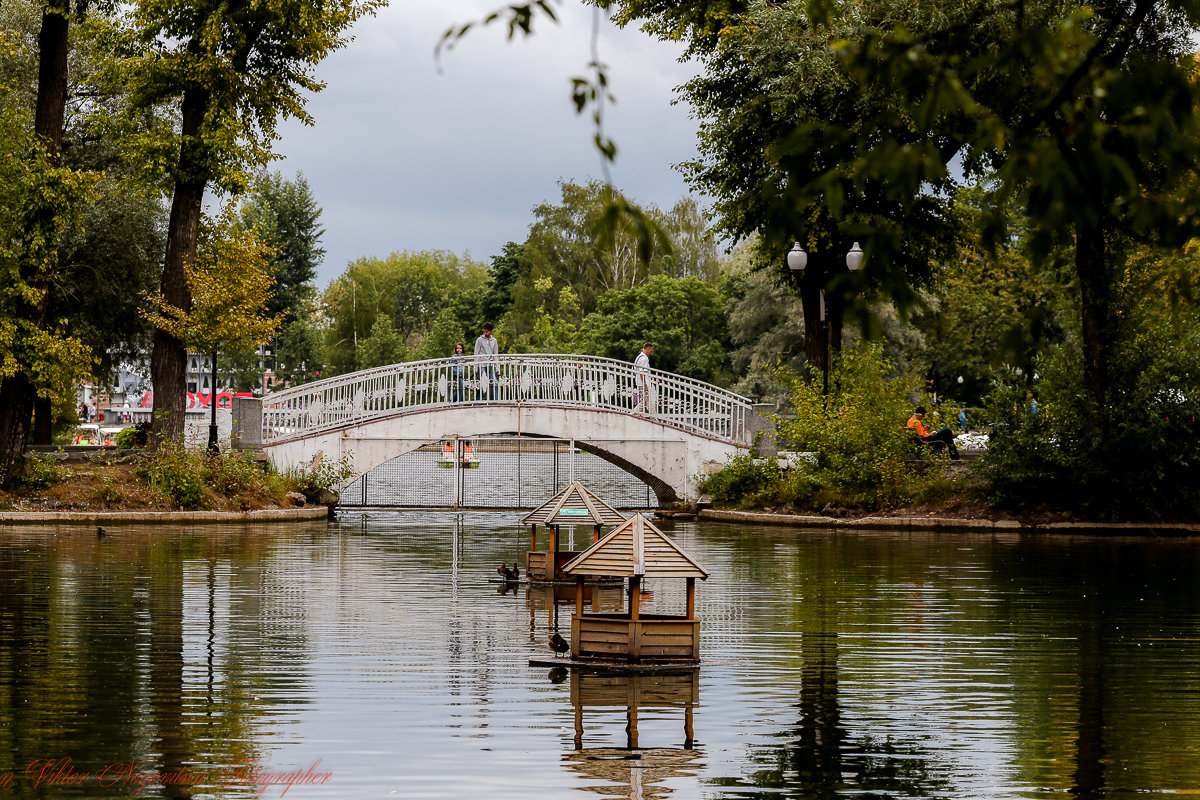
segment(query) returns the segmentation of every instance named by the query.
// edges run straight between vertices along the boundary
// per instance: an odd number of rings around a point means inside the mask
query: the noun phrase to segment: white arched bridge
[[[494,435],[512,435],[573,440],[579,448],[617,465],[649,484],[663,503],[695,496],[695,478],[707,465],[720,464],[748,450],[761,422],[748,399],[704,382],[653,369],[646,374],[649,391],[638,391],[640,380],[630,363],[590,356],[533,354],[438,359],[403,363],[348,374],[267,394],[262,401],[261,446],[278,469],[301,468],[318,459],[345,459],[358,477],[390,460],[434,442]]]

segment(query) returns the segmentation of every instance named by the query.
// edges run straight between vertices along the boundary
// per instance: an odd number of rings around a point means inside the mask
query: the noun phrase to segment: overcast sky
[[[273,165],[289,177],[302,171],[323,211],[325,261],[316,279],[322,288],[353,259],[405,250],[445,249],[486,261],[509,240],[524,241],[534,205],[559,198],[558,181],[601,177],[600,159],[591,142],[591,118],[576,116],[570,100],[570,77],[587,73],[593,12],[574,0],[564,0],[557,25],[542,19],[533,38],[506,41],[503,25],[476,29],[436,63],[433,48],[448,26],[478,18],[502,5],[502,0],[393,0],[388,8],[355,26],[355,41],[320,65],[318,75],[328,86],[308,103],[315,125],[284,124],[277,150],[286,158]],[[637,201],[668,207],[688,191],[674,165],[695,155],[696,129],[683,105],[672,105],[673,89],[693,73],[696,67],[676,61],[681,48],[659,42],[634,29],[620,30],[604,19],[599,48],[618,102],[607,110],[606,127],[620,149],[612,175],[615,184]]]

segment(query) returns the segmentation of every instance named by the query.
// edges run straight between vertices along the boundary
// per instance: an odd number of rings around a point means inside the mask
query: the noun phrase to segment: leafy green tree
[[[324,231],[319,222],[322,213],[305,178],[299,173],[294,180],[285,179],[279,171],[261,173],[254,182],[250,195],[243,203],[240,213],[240,224],[258,229],[260,239],[275,250],[272,268],[276,283],[269,307],[271,314],[287,313],[290,319],[298,317],[303,313],[303,307],[315,297],[316,290],[312,283],[326,252],[319,244]]]
[[[915,36],[896,30],[874,30],[846,49],[846,62],[859,81],[880,79],[892,98],[894,127],[906,116],[927,152],[919,159],[907,157],[907,165],[946,170],[955,158],[972,174],[987,179],[994,199],[985,227],[987,244],[994,249],[1007,240],[1007,202],[1016,200],[1030,229],[1027,249],[1037,265],[1062,254],[1079,286],[1084,381],[1094,409],[1105,404],[1112,383],[1113,309],[1115,284],[1128,239],[1178,246],[1200,229],[1200,206],[1185,182],[1200,164],[1200,132],[1195,111],[1200,94],[1192,43],[1198,7],[1190,3],[1079,6],[1044,3],[1028,6],[1015,18],[996,8],[976,19],[962,33],[943,20]],[[986,58],[972,45],[981,40],[991,46]],[[946,143],[937,151],[928,146],[937,140]]]
[[[716,239],[695,197],[689,195],[681,198],[669,209],[661,213],[660,225],[670,238],[671,250],[660,254],[660,262],[652,265],[652,270],[676,278],[693,276],[708,282],[718,281],[720,262]]]
[[[158,328],[165,329],[193,351],[215,355],[219,352],[237,352],[265,343],[276,334],[282,321],[281,315],[270,315],[268,307],[274,280],[270,264],[273,250],[258,239],[256,230],[236,227],[229,212],[216,220],[206,220],[201,227],[197,257],[186,269],[192,303],[186,310],[173,305],[159,295],[148,295],[152,306],[143,313]]]
[[[43,319],[61,322],[63,331],[87,344],[94,360],[94,380],[106,384],[116,363],[144,353],[151,328],[136,313],[139,296],[157,281],[166,219],[155,186],[144,178],[119,141],[106,136],[95,120],[100,114],[111,114],[125,102],[125,91],[109,91],[92,80],[106,59],[111,60],[108,34],[114,22],[107,4],[76,5],[65,17],[69,34],[65,56],[54,58],[53,70],[66,69],[66,97],[77,98],[63,118],[58,158],[62,166],[93,178],[91,199],[78,209],[78,224],[65,228],[57,240],[54,268],[44,273],[42,285],[46,291],[36,312]],[[9,89],[8,100],[34,117],[45,66],[41,48],[19,44],[42,41],[49,5],[19,0],[0,9],[0,29],[12,33],[14,48],[0,47],[0,81]],[[33,441],[38,444],[51,443],[51,421],[65,416],[52,410],[48,398],[34,398]],[[74,421],[74,402],[57,404]]]
[[[327,54],[346,44],[348,28],[356,19],[378,7],[380,0],[335,0],[317,5],[297,0],[270,0],[254,3],[227,3],[214,0],[139,0],[130,13],[131,43],[142,46],[112,73],[112,80],[131,86],[134,114],[165,104],[179,102],[179,127],[157,129],[154,136],[143,137],[148,162],[168,174],[174,188],[161,284],[162,301],[186,313],[192,305],[185,270],[195,257],[204,195],[210,184],[224,191],[238,191],[246,182],[245,169],[262,167],[269,158],[278,119],[283,115],[308,121],[302,93],[320,89],[312,70]],[[150,368],[155,388],[155,430],[166,438],[178,439],[182,434],[185,393],[185,351],[181,341],[160,327],[156,332]]]
[[[416,354],[417,360],[444,358],[454,354],[454,345],[458,342],[464,342],[464,352],[470,353],[472,348],[470,331],[465,327],[462,321],[452,308],[444,308],[437,316],[429,332],[422,340]]]
[[[597,311],[585,318],[575,342],[579,352],[632,361],[646,340],[655,342],[652,367],[723,385],[729,382],[730,376],[727,351],[728,335],[723,299],[716,289],[695,277],[675,278],[658,275],[637,286],[605,294]]]
[[[1111,374],[1118,391],[1097,411],[1092,405],[1080,352],[1083,335],[1077,312],[1072,324],[1064,326],[1063,340],[1046,347],[1034,363],[1038,379],[1010,371],[989,395],[989,412],[995,424],[983,466],[991,482],[993,503],[1016,511],[1055,510],[1089,518],[1193,520],[1200,511],[1200,451],[1196,447],[1200,402],[1200,300],[1194,288],[1200,283],[1200,252],[1195,242],[1180,252],[1145,247],[1129,250],[1114,295]]]
[[[840,59],[837,44],[877,25],[906,24],[920,29],[945,13],[940,8],[858,3],[821,17],[833,4],[789,2],[713,2],[661,3],[656,0],[616,0],[599,4],[618,8],[618,22],[642,20],[653,35],[688,41],[691,53],[701,59],[705,70],[680,90],[700,121],[699,158],[682,165],[686,178],[696,190],[711,197],[717,231],[736,242],[755,235],[761,265],[792,281],[783,257],[795,239],[803,244],[809,263],[797,282],[804,307],[806,361],[820,367],[841,345],[842,320],[851,303],[881,286],[903,306],[917,299],[911,283],[928,277],[932,263],[948,252],[954,235],[946,194],[954,187],[949,171],[919,170],[900,157],[916,144],[916,136],[900,127],[884,127],[890,98],[875,86],[861,86]],[[855,241],[861,241],[867,255],[864,273],[847,275],[844,257]],[[874,169],[884,162],[893,166],[886,174],[857,175],[865,163]],[[823,291],[830,322],[826,327],[819,312]],[[868,159],[859,158],[859,147],[868,150]]]
[[[716,245],[693,198],[683,198],[668,213],[650,206],[635,217],[614,216],[613,203],[633,204],[603,183],[594,180],[582,185],[568,181],[560,182],[561,201],[544,203],[535,208],[529,235],[519,252],[511,251],[504,265],[505,270],[517,269],[519,276],[507,289],[508,307],[505,315],[501,341],[517,348],[561,347],[570,339],[569,328],[578,328],[584,317],[596,310],[602,296],[607,292],[627,289],[644,282],[650,275],[696,276],[706,280],[716,279],[718,262]]]
[[[512,292],[521,275],[521,260],[524,246],[510,241],[503,246],[501,254],[491,258],[490,274],[491,279],[481,305],[481,322],[486,321],[495,322],[505,315],[512,304]]]
[[[277,339],[275,371],[279,385],[298,385],[320,378],[325,371],[321,333],[314,324],[311,312],[306,310],[303,315],[285,322]]]
[[[995,382],[1019,368],[1031,384],[1037,359],[1048,346],[1062,339],[1063,330],[1078,313],[1068,288],[1064,287],[1053,269],[1031,263],[1024,242],[1025,227],[1015,209],[1011,213],[1013,238],[993,254],[983,243],[983,226],[990,211],[984,190],[967,188],[958,192],[955,213],[960,222],[960,239],[956,254],[941,263],[927,286],[922,289],[924,303],[908,317],[920,341],[905,348],[897,362],[922,377],[926,389],[977,407]]]
[[[993,201],[984,227],[986,244],[993,249],[1008,240],[1008,205],[1016,201],[1030,227],[1027,251],[1036,265],[1058,258],[1069,264],[1079,290],[1084,374],[1093,410],[1104,405],[1111,383],[1114,284],[1127,239],[1179,246],[1200,227],[1200,205],[1186,184],[1200,160],[1196,107],[1200,95],[1193,41],[1200,7],[1188,0],[1177,3],[1100,4],[1024,3],[1017,7],[915,7],[899,3],[855,4],[853,13],[829,3],[751,3],[722,19],[717,39],[693,38],[713,44],[712,66],[688,94],[693,101],[710,102],[700,88],[724,98],[755,96],[763,84],[752,79],[763,63],[760,54],[801,41],[818,42],[827,54],[828,72],[813,71],[813,49],[797,51],[790,67],[780,62],[770,76],[798,77],[811,87],[826,73],[834,78],[821,96],[842,104],[846,114],[810,101],[803,106],[810,116],[777,112],[787,129],[764,149],[785,169],[797,208],[821,201],[835,220],[851,221],[862,211],[861,192],[874,188],[887,203],[870,229],[872,244],[909,241],[922,230],[901,212],[937,203],[938,193],[953,194],[950,175],[960,167],[971,179],[984,180]],[[698,19],[639,0],[620,4],[629,15],[665,14],[654,22],[662,33]],[[708,136],[735,142],[754,136],[752,118],[724,133],[710,125]],[[737,179],[737,159],[721,156],[706,163]],[[723,209],[718,198],[719,216],[732,219],[750,204]],[[687,3],[690,12],[710,11],[723,3]],[[835,149],[842,154],[835,162],[822,162],[820,155]],[[748,170],[746,186],[765,186]]]
[[[6,141],[4,158],[29,159],[28,169],[9,173],[3,235],[14,240],[6,244],[4,316],[5,338],[14,337],[5,347],[5,366],[0,369],[0,480],[10,477],[24,448],[33,422],[35,405],[42,435],[48,439],[54,401],[62,392],[50,385],[76,369],[66,363],[54,363],[53,351],[73,361],[77,343],[62,342],[62,326],[50,320],[49,283],[59,268],[57,238],[75,217],[89,181],[62,171],[62,146],[67,96],[69,32],[74,13],[68,2],[50,2],[31,6],[19,2],[5,12],[5,21],[16,23],[17,27],[3,29],[0,51],[5,72],[0,81],[5,103],[0,109]],[[31,31],[36,13],[41,12],[36,51],[37,72],[21,74],[22,56],[21,30]],[[32,115],[21,103],[32,97]],[[32,127],[32,138],[25,136],[21,126]],[[22,343],[35,347],[22,357]],[[40,350],[51,343],[66,346]],[[83,3],[76,11],[83,14]]]
[[[278,332],[282,317],[268,314],[267,307],[274,283],[270,262],[273,250],[258,240],[256,230],[237,227],[230,208],[218,220],[202,222],[196,257],[185,269],[191,302],[186,310],[174,305],[160,295],[146,295],[152,305],[144,312],[154,326],[182,342],[190,351],[210,354],[216,375],[219,353],[240,354],[230,371],[236,389],[248,382],[246,352],[265,343]],[[210,430],[209,448],[212,453],[217,449],[215,416]],[[210,409],[215,415],[217,386],[214,380]]]
[[[88,192],[88,181],[69,169],[51,167],[39,145],[24,131],[8,127],[12,119],[0,106],[0,209],[0,408],[0,480],[10,479],[24,450],[36,398],[42,398],[46,410],[74,399],[74,388],[90,370],[91,359],[86,345],[68,335],[62,322],[44,319],[46,282],[57,267],[57,239],[72,226]],[[39,232],[31,239],[30,230]]]
[[[51,286],[62,270],[58,241],[68,231],[75,230],[81,213],[93,193],[95,176],[62,166],[61,152],[65,98],[68,8],[49,5],[42,7],[35,103],[30,109],[27,74],[22,75],[22,42],[17,32],[0,31],[0,130],[0,284],[0,480],[10,479],[24,450],[37,404],[39,419],[49,423],[55,406],[74,401],[73,388],[91,366],[86,347],[68,333],[64,322],[51,316]],[[22,9],[18,8],[11,17],[20,22]]]
[[[653,228],[654,246],[648,253],[641,250],[642,233],[627,223],[612,229],[604,224],[610,209],[611,188],[594,179],[582,185],[569,181],[560,182],[561,200],[557,203],[543,203],[533,210],[534,220],[521,254],[522,282],[513,292],[514,307],[537,302],[539,294],[531,289],[535,280],[550,277],[559,285],[569,285],[580,302],[582,315],[596,309],[600,296],[609,291],[628,289],[654,274],[711,278],[716,274],[717,250],[693,199],[682,199],[669,214],[651,206],[645,213]]]
[[[514,311],[503,317],[495,333],[501,345],[506,351],[521,353],[553,353],[572,352],[577,326],[570,321],[579,319],[580,303],[570,286],[563,286],[555,293],[553,279],[545,277],[534,280],[532,288],[535,295],[541,298],[531,317],[527,315],[522,316]]]
[[[484,265],[446,251],[395,252],[386,258],[362,258],[351,263],[343,274],[333,281],[324,293],[323,306],[329,325],[326,332],[328,366],[336,373],[351,371],[361,366],[358,348],[375,326],[377,318],[384,316],[408,350],[416,349],[440,312],[451,307],[464,330],[476,327],[482,322],[463,318],[476,308],[488,279],[487,270]]]
[[[368,336],[359,345],[357,368],[366,369],[398,363],[407,360],[408,352],[404,337],[396,331],[390,319],[384,315],[378,315],[375,320]]]
[[[965,254],[959,263],[946,264],[945,273],[932,288],[932,298],[924,310],[914,316],[914,323],[923,334],[923,345],[915,355],[912,367],[941,394],[952,395],[961,402],[978,406],[998,376],[1017,367],[1032,381],[1038,354],[1062,336],[1060,321],[1062,310],[1058,287],[1032,267],[1020,253],[1010,252],[994,257],[978,253]]]

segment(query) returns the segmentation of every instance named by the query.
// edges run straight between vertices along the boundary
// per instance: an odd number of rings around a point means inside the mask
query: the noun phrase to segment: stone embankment
[[[327,519],[331,511],[323,506],[310,506],[300,508],[263,509],[243,512],[229,511],[68,511],[64,512],[48,511],[0,511],[0,526],[34,525],[49,526],[72,524],[102,525],[109,524],[194,523],[252,524]]]
[[[872,516],[856,518],[835,518],[816,515],[800,515],[709,509],[687,514],[701,519],[748,524],[758,524],[810,528],[861,530],[920,530],[925,531],[1037,533],[1103,535],[1200,536],[1200,523],[1132,523],[1074,522],[1033,522],[1011,519],[998,520],[939,517],[935,514],[904,516]]]

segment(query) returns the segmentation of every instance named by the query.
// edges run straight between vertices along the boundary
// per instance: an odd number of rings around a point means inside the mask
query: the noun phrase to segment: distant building
[[[78,388],[78,403],[88,405],[94,410],[99,407],[151,407],[153,402],[149,355],[121,364],[117,368],[110,394],[106,389],[92,384],[84,384]],[[210,355],[188,352],[185,364],[185,384],[188,395],[188,408],[208,408],[212,391],[212,364]],[[261,394],[272,389],[274,385],[274,350],[270,344],[258,349],[258,369],[263,373],[252,394]],[[232,393],[228,373],[221,374],[219,361],[216,393]]]

